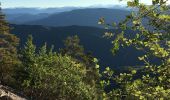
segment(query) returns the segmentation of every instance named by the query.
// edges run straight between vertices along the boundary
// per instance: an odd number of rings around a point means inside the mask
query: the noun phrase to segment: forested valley
[[[96,27],[93,23],[85,23],[86,21],[78,20],[83,21],[75,25],[70,25],[74,22],[67,23],[67,25],[60,23],[60,20],[55,20],[59,23],[57,25],[51,20],[51,26],[48,26],[48,21],[43,21],[43,19],[54,19],[54,15],[50,17],[34,21],[26,22],[18,24],[14,24],[7,21],[2,9],[0,9],[0,100],[169,100],[170,98],[170,20],[168,0],[151,0],[153,5],[145,5],[138,0],[127,1],[128,8],[136,10],[130,11],[124,11],[127,13],[121,17],[119,22],[108,22],[106,17],[97,18]],[[72,10],[70,16],[75,16],[74,13],[79,13],[79,10]],[[61,15],[69,15],[65,12],[55,16],[62,19]],[[86,13],[89,11],[98,12],[96,9],[90,10],[81,10]],[[112,12],[110,8],[109,10],[103,9],[99,9],[102,11]],[[85,26],[90,24],[93,24],[92,26]],[[97,17],[86,17],[89,18],[95,18]],[[92,12],[90,16],[94,16]],[[118,12],[122,10],[115,10]],[[62,25],[59,27],[55,26]]]

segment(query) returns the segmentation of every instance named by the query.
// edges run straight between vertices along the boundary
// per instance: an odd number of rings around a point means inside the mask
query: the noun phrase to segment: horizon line
[[[4,4],[1,4],[1,7],[5,9],[9,9],[22,8],[36,8],[41,9],[54,8],[96,8],[100,7],[105,8],[118,7],[127,7],[127,5],[113,5],[115,4],[111,5],[112,4],[108,5],[97,5],[83,6],[60,6],[56,7],[58,6],[54,7],[53,6],[51,7],[26,7],[22,6],[14,7],[6,7],[2,5]]]

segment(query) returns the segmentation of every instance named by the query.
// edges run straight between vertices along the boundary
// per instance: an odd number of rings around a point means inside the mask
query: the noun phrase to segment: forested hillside
[[[20,42],[22,46],[25,43],[28,36],[28,35],[32,35],[35,39],[34,38],[34,43],[39,47],[43,45],[45,43],[47,43],[49,48],[52,45],[54,45],[54,49],[57,50],[59,50],[59,48],[63,48],[64,46],[63,40],[65,40],[68,36],[72,36],[77,35],[80,39],[80,43],[83,45],[86,52],[90,52],[96,57],[99,59],[99,63],[101,64],[102,68],[103,69],[108,66],[118,69],[124,69],[121,67],[132,66],[141,66],[144,64],[138,60],[138,56],[142,54],[141,53],[134,49],[130,47],[129,48],[125,48],[120,50],[118,55],[114,56],[112,55],[111,50],[112,45],[110,41],[102,37],[104,33],[108,31],[112,32],[116,32],[119,31],[120,33],[120,29],[115,30],[108,30],[100,28],[91,27],[79,26],[57,27],[48,27],[33,25],[11,25],[12,28],[11,32],[20,38]],[[128,30],[127,30],[127,32],[133,32]],[[126,58],[129,57],[129,59]]]
[[[111,24],[107,22],[107,18],[101,17],[97,23],[105,28],[101,28],[82,26],[52,27],[37,25],[21,25],[9,24],[6,20],[1,8],[0,11],[0,99],[3,100],[26,100],[24,99],[33,100],[169,100],[170,98],[170,29],[169,31],[170,23],[170,19],[168,1],[160,0],[151,0],[153,5],[145,5],[137,0],[127,1],[127,6],[131,8],[137,9],[137,11],[132,12],[119,22],[112,22]],[[125,70],[115,69],[120,66],[126,66]],[[143,21],[147,19],[148,20],[144,25]]]
[[[14,10],[15,13],[12,12],[7,10],[6,13],[6,19],[12,24],[17,24],[34,25],[53,26],[69,26],[71,25],[86,26],[101,27],[101,25],[98,25],[98,19],[101,17],[105,17],[109,23],[114,21],[118,22],[124,19],[126,15],[130,14],[130,11],[124,8],[125,9],[120,9],[116,8],[112,9],[106,8],[69,8],[65,8],[67,9],[62,11],[62,8],[61,11],[58,9],[59,10],[52,9],[52,11],[50,11],[50,7],[48,11],[48,9],[41,10],[35,9],[29,11],[29,9],[22,9],[21,12],[19,8],[18,10],[19,10],[18,12]],[[57,12],[58,10],[61,12]]]
[[[94,8],[92,9],[81,9],[73,10],[68,12],[64,12],[57,14],[53,14],[45,18],[38,20],[25,23],[24,24],[34,25],[38,25],[53,26],[68,26],[72,25],[85,26],[90,26],[99,27],[101,26],[97,24],[99,18],[104,17],[106,18],[106,22],[110,23],[111,22],[116,21],[117,23],[125,18],[125,16],[129,14],[130,12],[130,11],[122,9],[114,9],[98,8]]]

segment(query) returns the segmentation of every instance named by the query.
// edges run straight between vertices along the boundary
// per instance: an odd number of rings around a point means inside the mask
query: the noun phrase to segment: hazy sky
[[[38,7],[42,8],[53,7],[58,7],[73,6],[84,7],[98,5],[123,5],[127,4],[124,2],[120,2],[117,0],[1,0],[2,6],[3,8],[16,7]],[[152,0],[140,0],[143,2],[147,3],[147,4],[152,2],[150,1]]]

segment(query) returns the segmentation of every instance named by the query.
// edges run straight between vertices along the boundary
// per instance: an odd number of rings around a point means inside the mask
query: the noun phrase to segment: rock
[[[18,94],[20,93],[18,93],[13,89],[6,86],[0,85],[0,100],[27,100],[27,99],[20,95]]]

